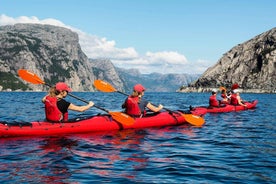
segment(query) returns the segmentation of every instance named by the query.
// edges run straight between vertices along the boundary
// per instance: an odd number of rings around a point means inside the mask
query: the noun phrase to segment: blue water
[[[250,101],[256,99],[260,100],[255,110],[218,114],[207,114],[205,118],[206,124],[200,128],[192,127],[188,125],[169,127],[96,133],[80,135],[71,135],[60,137],[34,137],[12,138],[0,138],[0,183],[131,183],[234,183],[276,183],[276,120],[275,116],[276,94],[242,94],[243,98]],[[39,101],[46,94],[43,92],[0,92],[0,121],[25,121],[42,120],[44,116],[43,104]],[[156,104],[161,103],[171,110],[178,109],[187,110],[189,105],[198,106],[207,105],[209,93],[146,93],[145,97]],[[121,110],[120,106],[125,97],[117,93],[72,93],[86,100],[93,100],[97,105],[113,111]],[[70,113],[70,117],[91,115],[105,112],[92,108],[84,113]],[[83,103],[69,97],[67,100],[79,105]]]

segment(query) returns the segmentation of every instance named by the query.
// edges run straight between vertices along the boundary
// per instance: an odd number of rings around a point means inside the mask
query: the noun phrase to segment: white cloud
[[[136,58],[138,57],[138,53],[136,52],[134,48],[130,47],[121,49],[122,48],[117,48],[116,45],[115,41],[109,41],[105,38],[100,38],[96,36],[88,34],[78,30],[76,30],[72,29],[78,33],[82,50],[86,53],[89,58],[102,58],[117,59],[121,59],[123,60]]]
[[[7,25],[12,25],[18,23],[31,23],[44,24],[48,24],[57,26],[66,27],[62,22],[55,19],[50,19],[52,18],[41,20],[40,21],[37,17],[33,16],[29,17],[25,16],[22,16],[15,18],[4,15],[6,14],[1,14],[3,15],[0,15],[0,26]]]
[[[31,23],[48,24],[68,28],[78,33],[81,47],[85,54],[90,58],[96,59],[99,58],[104,58],[111,59],[114,65],[119,67],[128,69],[133,68],[139,69],[140,73],[150,73],[154,72],[163,73],[203,73],[207,68],[211,62],[200,60],[193,63],[189,62],[183,54],[173,51],[148,52],[144,55],[139,55],[133,47],[123,48],[117,48],[115,40],[110,40],[86,33],[76,28],[66,25],[60,21],[55,19],[46,19],[40,20],[36,17],[32,16],[32,17],[21,16],[16,18],[10,17],[3,14],[0,17],[0,26],[7,25],[12,25],[18,23]]]
[[[159,63],[162,62],[167,64],[171,64],[182,65],[187,63],[187,60],[185,56],[180,54],[177,52],[167,51],[163,51],[165,52],[155,52],[157,53],[148,52],[146,53],[146,57],[153,62]]]

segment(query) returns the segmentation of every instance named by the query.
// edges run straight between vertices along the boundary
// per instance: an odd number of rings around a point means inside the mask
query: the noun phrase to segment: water
[[[169,127],[96,133],[80,135],[71,135],[60,137],[34,137],[12,138],[0,138],[0,179],[1,183],[129,183],[223,183],[276,183],[276,137],[275,118],[276,94],[241,94],[244,99],[250,100],[259,99],[257,109],[253,110],[220,114],[209,114],[205,115],[206,124],[200,128],[192,127],[188,125]],[[42,120],[44,116],[43,104],[39,101],[46,94],[42,92],[0,92],[0,121],[25,121]],[[208,104],[208,93],[146,93],[145,97],[156,104],[161,103],[171,110],[179,109],[187,110],[190,105],[199,106]],[[119,110],[125,96],[117,93],[72,93],[86,100],[93,100],[97,105],[113,111]],[[98,109],[93,108],[83,113],[76,113],[70,112],[70,117],[104,113]],[[69,97],[67,100],[79,105],[83,103]]]

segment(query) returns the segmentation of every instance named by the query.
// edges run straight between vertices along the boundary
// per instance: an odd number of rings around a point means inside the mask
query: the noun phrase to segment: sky
[[[110,59],[115,66],[128,69],[133,68],[137,69],[144,74],[156,72],[165,74],[168,73],[176,73],[201,74],[209,67],[215,65],[220,58],[233,47],[275,27],[276,23],[276,0],[270,0],[151,0],[23,0],[0,0],[0,26],[7,25],[12,25],[18,23],[34,23],[49,24],[68,28],[78,33],[79,37],[79,42],[84,53],[90,58],[95,59],[99,58]]]

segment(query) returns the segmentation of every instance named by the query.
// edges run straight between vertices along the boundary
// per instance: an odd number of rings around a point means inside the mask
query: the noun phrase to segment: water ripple
[[[184,125],[180,126],[131,130],[116,131],[58,137],[29,137],[0,139],[0,180],[4,183],[90,183],[94,182],[101,183],[247,183],[276,183],[275,169],[276,161],[276,132],[274,111],[276,103],[271,103],[276,95],[264,94],[243,94],[245,98],[250,100],[259,99],[258,109],[253,110],[220,114],[209,114],[205,115],[206,124],[200,128]],[[46,94],[42,92],[36,93],[17,92],[19,93],[0,92],[0,103],[1,121],[23,121],[42,120],[44,115],[43,105],[39,100]],[[149,100],[156,104],[161,103],[171,110],[179,109],[186,110],[190,106],[205,105],[208,101],[209,94],[205,93],[200,94],[162,93],[145,93]],[[82,98],[94,101],[98,105],[111,110],[121,110],[121,104],[125,96],[115,93],[75,93]],[[70,113],[70,117],[104,113],[98,109],[92,108],[83,113]],[[78,105],[84,104],[71,98],[67,99]]]

